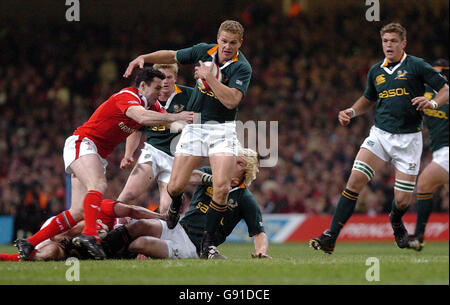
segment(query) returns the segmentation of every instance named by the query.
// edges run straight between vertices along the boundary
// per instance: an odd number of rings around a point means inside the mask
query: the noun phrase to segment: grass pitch
[[[340,285],[355,284],[367,285],[418,284],[434,284],[449,285],[449,242],[428,242],[421,252],[397,248],[393,242],[381,243],[348,243],[342,242],[338,243],[334,254],[330,255],[308,248],[307,243],[270,244],[269,253],[274,259],[252,259],[250,255],[253,249],[253,244],[224,244],[218,249],[229,258],[221,261],[189,260],[128,260],[80,261],[80,281],[66,281],[66,273],[70,267],[63,262],[0,262],[0,284],[89,284],[112,284],[201,285],[317,285],[336,284]],[[366,265],[366,260],[373,256],[379,260],[379,281],[366,281],[366,271],[374,265]],[[15,246],[0,246],[0,253],[15,253]]]

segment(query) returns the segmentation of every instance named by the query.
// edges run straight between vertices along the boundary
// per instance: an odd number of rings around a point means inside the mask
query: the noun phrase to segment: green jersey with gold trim
[[[187,110],[201,113],[201,123],[212,121],[223,123],[227,121],[235,121],[238,108],[230,109],[226,108],[212,91],[205,91],[196,86],[189,102]],[[231,88],[240,90],[244,97],[249,85],[252,73],[252,68],[242,52],[239,51],[237,55],[232,59],[224,64],[219,66],[223,76],[222,83]],[[217,62],[217,57],[218,45],[212,44],[201,43],[191,47],[179,50],[176,53],[177,61],[181,64],[194,64],[198,65],[200,60],[204,62],[210,61]]]
[[[449,104],[445,104],[440,107],[436,109],[427,109],[423,110],[425,117],[426,125],[428,129],[430,140],[430,148],[433,152],[445,146],[449,146]],[[426,85],[425,88],[425,92],[424,96],[431,100],[433,99],[436,93],[430,86]]]
[[[216,232],[216,246],[220,245],[233,230],[242,218],[246,222],[248,229],[249,236],[251,237],[264,231],[261,213],[257,202],[250,191],[243,184],[238,187],[233,188],[228,195],[227,210],[221,220]],[[180,221],[180,223],[183,227],[194,245],[199,249],[201,240],[206,226],[206,214],[209,208],[209,204],[212,198],[213,190],[212,186],[201,185],[196,187],[195,191],[191,200],[189,209]],[[202,167],[201,171],[211,174],[212,172],[210,167]]]
[[[448,82],[428,64],[423,59],[409,55],[408,56],[405,52],[400,62],[390,69],[386,59],[373,65],[368,73],[366,89],[363,95],[369,100],[377,102],[374,116],[375,126],[385,131],[396,134],[417,132],[423,129],[422,120],[422,111],[417,111],[410,101],[417,96],[423,96],[425,89],[424,84],[429,84],[434,90],[438,91]]]
[[[164,124],[160,126],[146,126],[142,127],[141,131],[149,132],[147,134],[146,142],[158,149],[172,156],[173,156],[171,146],[174,152],[178,141],[178,137],[176,141],[172,141],[181,133],[172,132]],[[183,111],[185,111],[189,100],[192,94],[193,88],[179,85],[175,85],[175,90],[174,92],[165,103],[161,102],[160,103],[168,113],[177,113]]]

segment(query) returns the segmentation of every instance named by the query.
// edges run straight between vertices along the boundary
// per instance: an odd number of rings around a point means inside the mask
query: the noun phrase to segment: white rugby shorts
[[[80,135],[72,135],[66,139],[63,152],[64,163],[65,165],[65,171],[70,174],[73,172],[70,168],[71,163],[80,157],[86,155],[90,154],[94,154],[98,156],[104,168],[104,173],[106,173],[106,169],[108,162],[98,154],[97,148],[94,142],[90,138],[85,137],[80,141],[78,141]]]
[[[432,162],[434,162],[443,168],[449,173],[449,146],[445,146],[433,152],[432,158],[433,156]]]
[[[147,143],[144,143],[144,148],[141,149],[141,153],[137,162],[138,164],[142,164],[150,162],[152,163],[152,168],[154,176],[160,181],[165,183],[169,182],[172,170],[174,158],[175,157],[171,156]]]
[[[181,136],[176,149],[176,154],[183,154],[207,157],[213,154],[229,154],[237,156],[238,141],[235,122],[226,122],[228,123],[212,124],[189,124],[184,127],[182,131]]]
[[[422,133],[420,132],[401,134],[393,134],[382,130],[372,125],[369,136],[364,141],[361,147],[367,149],[386,162],[391,162],[398,171],[410,175],[418,175],[420,167],[420,162],[423,144],[422,139]]]
[[[160,219],[159,220],[162,226],[162,231],[160,239],[166,242],[168,248],[169,258],[177,258],[181,259],[192,258],[192,259],[199,258],[195,246],[190,239],[182,226],[178,222],[174,229],[170,230],[167,226],[167,222]]]

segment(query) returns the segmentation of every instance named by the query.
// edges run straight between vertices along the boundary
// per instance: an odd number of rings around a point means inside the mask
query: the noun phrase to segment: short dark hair
[[[155,77],[159,78],[163,80],[166,78],[164,73],[151,67],[144,67],[143,69],[139,71],[136,77],[135,82],[135,86],[139,88],[139,84],[143,81],[148,85],[152,82]]]
[[[397,23],[391,23],[386,25],[380,30],[380,33],[382,38],[385,33],[395,33],[399,35],[402,40],[406,40],[407,32],[406,30],[401,24]]]

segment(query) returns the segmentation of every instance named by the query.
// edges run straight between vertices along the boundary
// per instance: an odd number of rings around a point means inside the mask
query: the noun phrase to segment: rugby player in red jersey
[[[72,239],[81,233],[86,223],[82,220],[69,230],[61,233],[49,239],[43,241],[36,245],[29,257],[29,260],[36,261],[63,260],[73,256],[82,259],[86,257],[90,257],[89,255],[85,256],[83,252],[78,252],[76,247],[72,243]],[[117,225],[117,221],[127,218],[136,219],[160,219],[164,220],[165,216],[142,207],[138,206],[127,205],[119,201],[108,199],[103,199],[101,203],[96,228],[99,233],[103,231],[106,233],[114,229]],[[19,254],[10,254],[0,253],[0,261],[19,261]],[[47,227],[56,216],[50,218],[42,225],[41,229]]]
[[[56,235],[68,230],[84,218],[85,224],[82,234],[73,241],[83,248],[95,259],[105,259],[105,254],[101,247],[96,228],[96,222],[100,207],[107,184],[105,173],[107,164],[106,158],[114,149],[131,134],[143,126],[164,125],[169,125],[177,121],[192,122],[193,118],[193,112],[167,113],[156,100],[162,87],[162,80],[166,77],[162,72],[146,67],[138,72],[135,82],[135,87],[128,87],[111,96],[108,100],[98,107],[88,121],[76,129],[73,135],[66,139],[63,156],[66,172],[71,174],[71,208],[57,215],[46,227],[27,239],[16,240],[15,244],[18,248],[20,260],[28,260],[35,246],[41,242]]]

